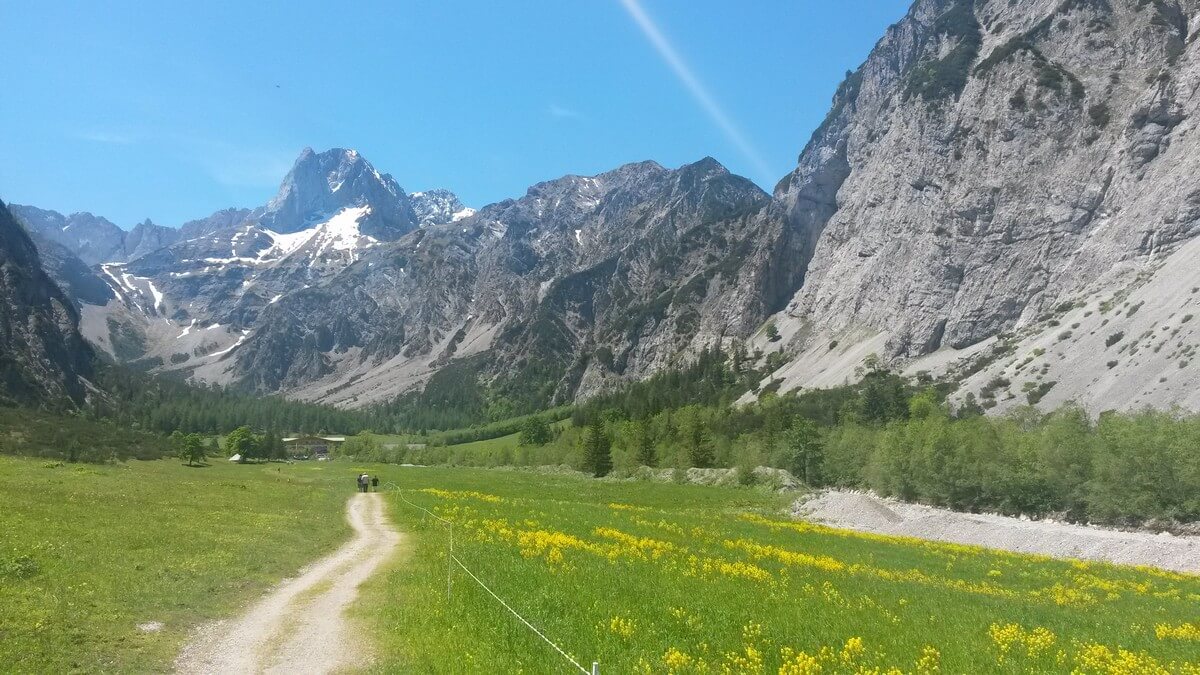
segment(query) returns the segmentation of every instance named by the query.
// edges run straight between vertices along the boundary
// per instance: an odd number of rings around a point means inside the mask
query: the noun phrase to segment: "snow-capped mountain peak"
[[[363,226],[365,231],[379,240],[392,240],[416,228],[418,221],[407,194],[390,175],[381,173],[355,150],[336,148],[317,153],[310,148],[305,148],[283,181],[277,194],[266,206],[258,221],[263,228],[279,233],[293,233],[326,221],[344,209],[358,207],[371,207]]]

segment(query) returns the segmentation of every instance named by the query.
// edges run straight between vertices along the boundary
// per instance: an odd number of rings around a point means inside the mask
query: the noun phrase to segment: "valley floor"
[[[0,456],[0,672],[162,672],[174,665],[184,672],[563,672],[598,660],[604,673],[799,672],[1107,672],[1133,663],[1145,672],[1198,673],[1200,575],[1037,556],[838,529],[788,518],[788,497],[767,490],[593,479],[530,472],[356,464],[347,462],[181,467],[176,459],[91,467]],[[353,496],[353,478],[361,469],[379,477],[386,492]],[[512,609],[564,651],[559,654],[508,611]]]
[[[835,527],[880,534],[970,545],[1050,557],[1098,561],[1127,565],[1146,566],[1177,572],[1200,573],[1200,536],[1174,536],[1167,533],[1129,532],[1106,528],[1042,520],[1030,520],[991,514],[973,514],[882,498],[863,492],[830,490],[796,501],[792,510],[796,516]]]

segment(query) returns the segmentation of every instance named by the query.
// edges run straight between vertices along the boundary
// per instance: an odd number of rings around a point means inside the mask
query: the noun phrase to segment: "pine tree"
[[[713,466],[714,454],[706,422],[701,413],[701,409],[697,406],[688,406],[680,410],[681,415],[680,432],[691,466],[699,468],[707,468]]]
[[[584,442],[584,458],[585,468],[591,471],[597,478],[608,474],[612,467],[611,442],[603,422],[599,417],[595,417],[590,423],[585,433]]]
[[[651,467],[655,467],[658,461],[654,437],[647,422],[643,420],[639,420],[632,423],[632,438],[637,460],[640,465]]]
[[[261,454],[265,459],[272,460],[283,460],[287,459],[286,449],[279,434],[274,431],[269,431],[262,436],[262,446]]]

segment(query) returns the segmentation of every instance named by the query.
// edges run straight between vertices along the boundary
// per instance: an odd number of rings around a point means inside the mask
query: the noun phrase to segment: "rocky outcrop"
[[[39,405],[56,408],[75,407],[84,402],[87,391],[85,378],[90,376],[93,354],[78,331],[78,316],[72,304],[42,269],[38,252],[26,231],[18,224],[4,204],[0,203],[0,402]]]
[[[181,234],[179,230],[154,224],[151,220],[147,219],[137,225],[124,236],[124,254],[123,261],[133,260],[173,244],[180,240]]]
[[[180,239],[184,241],[219,232],[234,229],[252,220],[262,213],[263,209],[227,208],[216,212],[205,218],[185,222],[179,229],[181,234]]]
[[[455,193],[445,189],[436,189],[412,193],[408,195],[418,222],[422,226],[454,222],[474,214],[475,210],[464,205]]]

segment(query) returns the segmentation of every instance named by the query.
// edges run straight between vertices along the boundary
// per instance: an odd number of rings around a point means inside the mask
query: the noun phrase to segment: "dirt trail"
[[[299,577],[283,582],[239,617],[214,623],[203,628],[181,652],[175,663],[176,672],[187,674],[298,673],[326,673],[362,665],[361,647],[356,644],[343,613],[357,596],[357,589],[393,551],[402,538],[387,519],[384,501],[378,493],[355,495],[347,505],[347,518],[355,532],[354,538],[332,554],[305,569]]]
[[[1145,565],[1178,572],[1200,573],[1200,536],[1180,536],[1135,532],[1049,521],[1034,521],[991,514],[971,514],[880,498],[871,494],[847,491],[829,490],[798,501],[793,506],[793,514],[798,517],[839,527],[882,534],[906,536],[1064,558],[1102,561],[1130,565]]]

